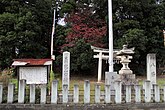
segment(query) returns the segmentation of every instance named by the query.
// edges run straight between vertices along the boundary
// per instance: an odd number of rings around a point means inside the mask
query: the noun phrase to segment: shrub
[[[5,87],[10,83],[13,73],[13,68],[8,68],[6,69],[1,72],[0,73],[0,82],[2,82]]]

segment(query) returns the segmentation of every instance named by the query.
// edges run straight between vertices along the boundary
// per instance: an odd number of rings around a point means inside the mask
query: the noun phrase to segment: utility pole
[[[165,30],[163,30],[164,42],[164,47],[165,45]]]
[[[52,28],[51,41],[51,59],[54,60],[55,60],[55,56],[53,54],[53,49],[54,51],[53,46],[53,39],[55,31],[55,20],[56,10],[54,9],[53,24]]]
[[[50,78],[49,87],[50,85],[49,91],[49,95],[51,92],[51,84],[54,79],[53,65],[53,60],[55,60],[55,55],[53,53],[54,49],[53,48],[53,44],[55,29],[55,17],[56,11],[54,7],[54,11],[53,15],[54,13],[53,18],[53,23],[52,28],[51,41],[51,55],[52,63],[50,69],[51,69],[50,72]]]

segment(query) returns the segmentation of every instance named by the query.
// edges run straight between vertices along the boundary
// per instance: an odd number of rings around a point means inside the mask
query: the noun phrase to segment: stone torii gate
[[[108,62],[109,58],[109,54],[108,56],[109,52],[109,50],[108,49],[100,48],[92,46],[91,45],[91,49],[93,49],[93,51],[99,53],[96,55],[94,55],[94,58],[98,58],[99,59],[98,64],[98,82],[101,82],[102,70],[102,60],[107,60]],[[118,58],[117,60],[116,54],[119,50],[114,50],[113,53],[114,59],[113,57],[113,62],[116,62],[120,60]]]

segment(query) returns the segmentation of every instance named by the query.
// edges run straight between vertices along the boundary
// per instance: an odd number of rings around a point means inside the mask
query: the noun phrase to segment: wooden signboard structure
[[[52,64],[52,60],[50,59],[14,59],[14,63],[13,61],[12,66],[16,67],[17,71],[18,80],[20,81],[21,80],[26,80],[26,84],[47,84],[49,80],[49,76],[50,70]]]

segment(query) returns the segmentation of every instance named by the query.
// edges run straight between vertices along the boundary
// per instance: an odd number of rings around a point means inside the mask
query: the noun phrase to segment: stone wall
[[[0,104],[0,110],[165,110],[165,103],[143,103],[135,104],[129,103],[131,104]]]

